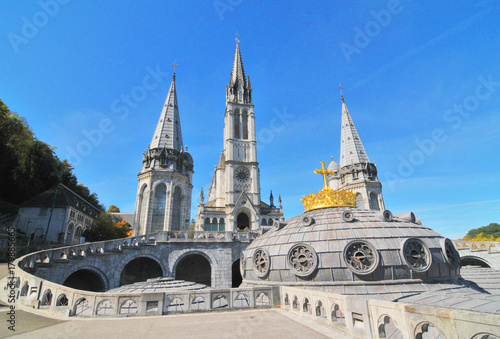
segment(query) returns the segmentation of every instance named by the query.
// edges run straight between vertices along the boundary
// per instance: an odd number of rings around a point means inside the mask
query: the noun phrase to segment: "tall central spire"
[[[369,161],[368,157],[361,141],[355,127],[351,117],[347,108],[345,102],[343,95],[342,96],[342,110],[341,133],[341,141],[340,164],[340,168],[348,165],[360,163],[368,163]]]
[[[182,135],[181,131],[179,114],[177,102],[177,98],[175,80],[175,73],[174,73],[171,85],[164,105],[157,125],[150,145],[150,149],[160,148],[174,149],[178,151],[182,151],[183,147]]]
[[[250,78],[245,76],[245,74],[241,54],[239,44],[239,38],[237,35],[236,40],[236,47],[234,56],[233,65],[230,77],[229,83],[226,90],[226,101],[231,102],[242,103],[247,104],[252,102],[251,95],[252,90],[250,83]]]

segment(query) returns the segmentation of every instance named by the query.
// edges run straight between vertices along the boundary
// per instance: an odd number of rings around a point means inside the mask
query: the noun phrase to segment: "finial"
[[[185,152],[188,152],[188,146],[185,146]]]
[[[343,93],[342,92],[343,88],[339,82],[339,87],[338,87],[340,90],[342,101],[343,103],[344,101]]]
[[[235,36],[235,40],[238,45],[240,41],[238,31]]]
[[[175,63],[171,65],[174,67],[174,77],[175,79],[175,75],[176,67],[180,66],[176,63],[176,61],[173,62]]]
[[[332,155],[331,157],[331,161],[333,162],[334,161],[334,157]]]

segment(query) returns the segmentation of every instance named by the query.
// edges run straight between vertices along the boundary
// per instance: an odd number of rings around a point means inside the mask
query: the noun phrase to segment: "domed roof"
[[[265,233],[252,242],[242,254],[240,262],[244,284],[276,284],[319,285],[324,286],[363,283],[370,281],[384,281],[433,280],[437,278],[451,278],[458,275],[459,256],[452,243],[432,230],[416,222],[413,213],[393,217],[391,212],[359,209],[355,208],[337,208],[333,207],[309,211],[284,222],[275,222],[273,229]]]
[[[328,166],[327,170],[330,171],[338,172],[339,168],[339,164],[334,161],[333,156],[331,157],[331,161],[329,165]]]

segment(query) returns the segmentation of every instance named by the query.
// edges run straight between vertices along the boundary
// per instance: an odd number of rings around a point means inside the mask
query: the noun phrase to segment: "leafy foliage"
[[[122,221],[115,224],[113,222],[111,216],[102,211],[94,221],[91,226],[86,229],[83,234],[87,242],[103,241],[108,240],[123,238],[127,237],[129,230],[130,225],[126,222]]]
[[[500,241],[500,224],[496,223],[490,223],[489,225],[475,229],[470,230],[467,234],[462,240],[475,241]]]
[[[132,234],[132,229],[130,224],[124,220],[121,221],[114,224],[114,225],[116,229],[115,231],[117,236],[117,238],[121,238],[130,237]]]
[[[120,213],[120,209],[116,206],[114,205],[110,205],[107,211],[107,213]]]
[[[56,185],[59,181],[81,196],[89,202],[104,211],[95,193],[91,193],[87,187],[78,183],[76,176],[72,172],[74,168],[65,160],[61,161],[54,153],[55,148],[37,139],[29,127],[25,119],[13,112],[0,100],[0,153],[1,157],[0,166],[0,199],[12,204],[17,205]]]

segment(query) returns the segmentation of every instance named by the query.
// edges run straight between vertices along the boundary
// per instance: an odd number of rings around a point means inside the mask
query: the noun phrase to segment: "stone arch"
[[[388,315],[384,315],[379,318],[378,325],[378,332],[379,338],[403,339],[404,339],[404,337],[401,331],[394,320],[389,316]]]
[[[481,332],[474,335],[471,339],[492,339],[499,338],[493,334],[485,332]]]
[[[172,192],[171,199],[172,197],[171,208],[171,218],[172,216],[171,223],[171,230],[179,230],[183,228],[182,214],[182,210],[185,194],[181,186],[176,185]]]
[[[210,218],[206,217],[204,220],[204,231],[209,231],[213,230],[211,228],[211,223]]]
[[[379,201],[378,194],[374,192],[370,192],[369,197],[370,209],[373,210],[380,210],[380,206]]]
[[[43,306],[48,306],[52,305],[53,298],[53,294],[51,290],[50,289],[46,289],[43,294],[41,302],[42,307]]]
[[[319,299],[316,303],[315,311],[315,315],[318,317],[322,318],[326,318],[325,308],[322,301],[320,300]]]
[[[302,304],[302,311],[305,313],[312,313],[311,306],[309,299],[306,297],[305,297]]]
[[[163,270],[160,264],[154,259],[149,258],[144,256],[139,256],[129,261],[122,269],[120,275],[120,279],[119,286],[131,284],[138,282],[146,281],[148,279],[156,278],[165,276]]]
[[[263,217],[261,224],[263,226],[267,226],[267,220],[264,218]]]
[[[166,205],[167,197],[167,185],[163,182],[160,181],[155,183],[153,190],[152,216],[151,219],[151,233],[155,233],[164,230]]]
[[[29,286],[29,285],[28,281],[25,281],[22,288],[21,287],[20,296],[26,297],[24,296],[28,296]]]
[[[432,338],[439,339],[443,339],[445,338],[441,335],[441,331],[433,324],[429,322],[425,321],[418,324],[415,329],[415,338],[418,339]]]
[[[215,273],[217,270],[217,261],[211,253],[200,250],[185,249],[173,255],[169,256],[169,265],[171,268],[172,275],[177,279],[177,269],[179,264],[183,259],[192,255],[198,255],[203,257],[207,260],[210,267],[210,282],[209,286],[215,285]]]
[[[492,266],[488,261],[480,257],[470,255],[472,256],[461,256],[460,259],[460,265],[461,267],[468,266],[478,266],[487,268],[491,268]]]
[[[124,256],[122,256],[113,273],[111,281],[112,285],[110,288],[120,287],[120,282],[121,274],[127,264],[133,260],[140,257],[148,258],[153,260],[160,266],[164,276],[168,276],[171,271],[167,265],[159,258],[153,255],[139,252],[133,252],[128,254]]]
[[[269,295],[265,292],[261,292],[256,296],[255,300],[255,304],[258,308],[259,306],[261,307],[270,306],[271,304]]]
[[[232,287],[235,288],[239,287],[243,280],[240,270],[240,260],[239,258],[234,261],[233,261],[231,269],[232,271]]]
[[[69,305],[69,301],[66,295],[67,294],[61,293],[58,297],[56,303],[56,307],[63,306],[67,306]]]
[[[346,326],[345,319],[345,315],[342,310],[342,309],[339,304],[335,303],[334,303],[331,308],[331,321],[342,326]]]
[[[99,268],[102,266],[97,263],[93,262],[82,262],[74,265],[70,266],[61,280],[61,285],[67,286],[63,284],[71,275],[79,271],[88,271],[96,275],[101,280],[98,282],[102,283],[102,291],[106,291],[110,288],[108,276]],[[68,286],[69,287],[75,288],[76,287]]]

